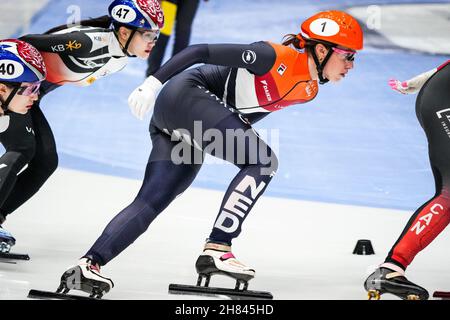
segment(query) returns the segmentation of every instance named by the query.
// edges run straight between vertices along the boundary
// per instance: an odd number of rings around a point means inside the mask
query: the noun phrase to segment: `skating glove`
[[[162,86],[162,84],[156,77],[150,76],[145,80],[143,84],[134,90],[130,95],[128,99],[128,103],[132,113],[137,119],[143,120],[146,113],[153,109],[156,99],[158,93]]]
[[[390,79],[388,83],[392,89],[397,91],[403,94],[413,94],[418,92],[429,78],[437,71],[437,68],[431,70],[421,74],[409,80],[407,80],[402,82],[398,80],[394,79]]]

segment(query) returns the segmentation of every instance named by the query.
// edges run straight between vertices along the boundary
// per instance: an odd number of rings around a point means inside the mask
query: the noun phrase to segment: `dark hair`
[[[4,82],[0,81],[0,84],[2,84],[8,87],[9,88],[13,88],[21,85],[20,84],[19,82]]]
[[[110,27],[113,21],[112,18],[107,15],[105,15],[100,17],[83,20],[77,23],[76,25],[87,26],[93,27],[104,28],[106,29]],[[67,25],[62,25],[51,29],[45,32],[45,34],[48,34],[63,30],[68,28],[71,26],[66,24]]]
[[[300,45],[300,40],[298,39],[296,34],[288,34],[284,36],[283,39],[282,45],[287,46],[291,45],[292,44],[295,48],[300,49],[302,49]]]
[[[321,44],[328,48],[335,46],[336,45],[323,41],[315,41],[317,40],[306,39],[299,34],[288,34],[283,37],[283,40],[282,45],[286,46],[293,45],[295,48],[300,49],[304,49],[309,53],[313,52],[314,49],[317,44]]]

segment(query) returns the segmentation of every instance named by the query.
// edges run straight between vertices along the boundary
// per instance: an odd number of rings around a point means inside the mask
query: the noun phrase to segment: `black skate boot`
[[[57,293],[67,294],[71,290],[80,290],[88,293],[90,297],[100,299],[105,294],[109,292],[114,285],[111,279],[104,277],[100,275],[100,267],[87,258],[82,258],[78,263],[78,264],[68,269],[62,276],[60,285],[57,290]]]
[[[406,277],[399,272],[383,267],[379,267],[367,278],[364,284],[364,288],[368,293],[369,300],[374,299],[379,300],[381,295],[385,293],[390,293],[399,297],[404,300],[427,300],[429,296],[427,290],[407,280]]]

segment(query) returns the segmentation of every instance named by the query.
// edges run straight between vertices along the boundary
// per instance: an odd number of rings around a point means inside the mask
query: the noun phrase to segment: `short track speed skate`
[[[21,260],[25,261],[30,260],[30,257],[26,254],[20,254],[12,253],[10,252],[11,248],[15,245],[16,241],[14,237],[8,231],[4,229],[0,225],[0,262],[7,263],[15,264],[17,260]]]
[[[211,243],[206,243],[203,254],[198,257],[196,264],[196,269],[199,276],[195,286],[172,284],[169,285],[169,293],[174,294],[184,294],[210,296],[227,296],[232,299],[273,299],[273,295],[269,292],[257,291],[248,290],[248,282],[255,277],[255,271],[239,262],[231,252],[231,247],[219,244]],[[236,280],[236,284],[234,289],[221,288],[213,287],[209,287],[210,280],[212,275],[224,275]]]
[[[6,252],[8,253],[0,252],[0,262],[7,263],[16,264],[18,260],[19,261],[26,261],[30,260],[30,256],[27,254],[21,254]]]
[[[78,264],[70,268],[62,275],[60,284],[56,292],[52,292],[35,290],[30,290],[28,297],[30,298],[47,299],[82,300],[91,299],[101,299],[114,286],[112,280],[100,275],[100,270],[98,266],[94,264],[87,258],[82,258]],[[68,294],[70,290],[79,290],[88,293],[90,297]]]
[[[368,293],[368,300],[372,299],[379,300],[382,294],[389,293],[395,295],[404,300],[427,300],[429,296],[427,290],[407,280],[403,274],[384,267],[379,267],[365,280],[364,287]]]
[[[450,300],[450,291],[436,291],[433,293],[433,297],[436,298],[444,300]]]

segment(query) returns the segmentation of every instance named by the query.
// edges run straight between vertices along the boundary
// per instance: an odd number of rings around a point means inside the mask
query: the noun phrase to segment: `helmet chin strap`
[[[316,54],[315,50],[313,50],[312,55],[313,58],[315,62],[318,74],[320,84],[324,84],[328,82],[329,82],[329,80],[323,77],[323,71],[326,64],[331,56],[333,51],[329,48],[328,52],[322,63],[321,64]]]
[[[136,55],[132,55],[128,52],[128,48],[136,32],[136,29],[133,29],[131,34],[126,43],[123,49],[123,52],[129,57],[136,57]]]
[[[136,55],[133,55],[128,52],[128,49],[131,42],[134,36],[137,31],[136,29],[131,29],[132,31],[125,45],[125,46],[122,47],[122,51],[126,56],[131,57],[136,57]],[[118,28],[114,33],[120,45],[120,43],[118,35]]]
[[[12,100],[18,91],[20,87],[20,84],[15,86],[14,85],[13,89],[6,100],[4,102],[2,98],[0,98],[1,106],[4,112],[8,110],[9,104]]]

